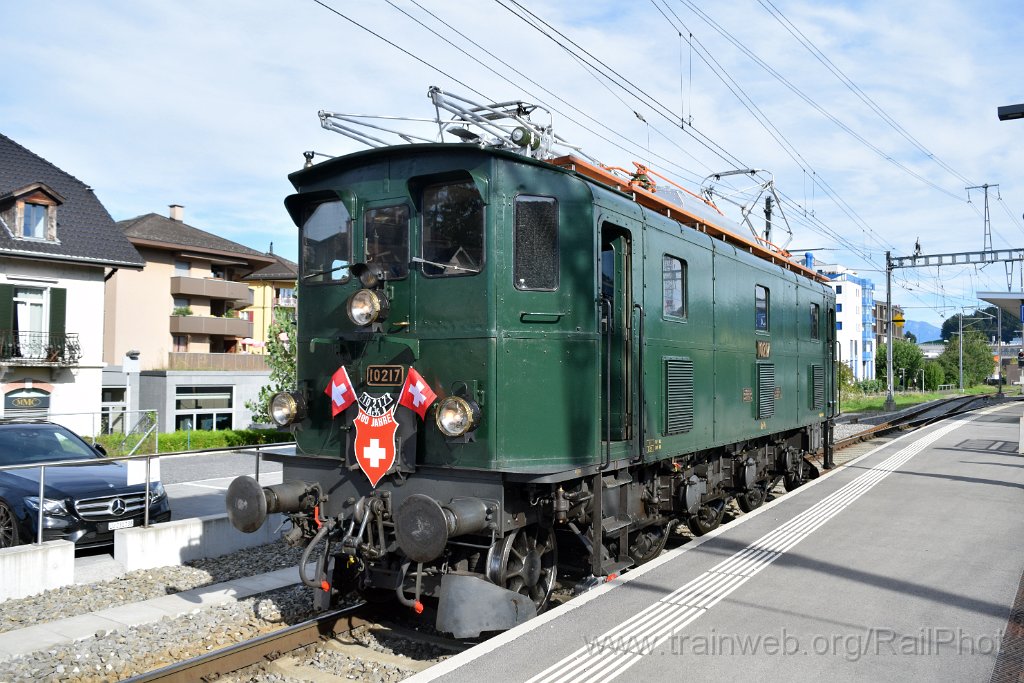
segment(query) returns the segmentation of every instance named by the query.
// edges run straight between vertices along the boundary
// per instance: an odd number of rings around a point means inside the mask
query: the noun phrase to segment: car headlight
[[[347,314],[351,321],[359,326],[364,326],[386,319],[389,312],[390,304],[388,299],[383,293],[369,289],[362,289],[352,294],[347,303]]]
[[[269,408],[269,413],[271,418],[278,426],[283,427],[297,421],[301,421],[305,416],[305,402],[301,394],[294,392],[283,392],[275,395],[271,400]]]
[[[68,515],[64,501],[60,500],[49,499],[43,498],[43,513],[51,515]],[[27,507],[32,510],[39,510],[39,498],[36,496],[24,498],[24,502]]]
[[[450,437],[459,437],[477,428],[480,418],[480,408],[475,402],[469,401],[457,396],[450,396],[441,400],[438,404],[435,416],[436,423],[441,432]]]
[[[159,502],[166,497],[166,492],[163,486],[160,482],[156,482],[150,484],[150,503],[151,505]]]

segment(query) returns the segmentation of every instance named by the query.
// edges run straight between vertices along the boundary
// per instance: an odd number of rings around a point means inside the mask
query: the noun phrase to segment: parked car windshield
[[[88,445],[71,432],[57,425],[45,424],[0,424],[0,465],[35,464],[62,460],[93,459],[100,457]]]

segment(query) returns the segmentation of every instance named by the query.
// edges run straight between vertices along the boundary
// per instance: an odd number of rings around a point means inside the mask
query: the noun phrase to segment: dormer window
[[[46,239],[47,235],[48,213],[48,207],[44,205],[27,202],[24,205],[22,236],[27,238],[40,239]]]
[[[65,202],[63,197],[44,183],[34,183],[0,197],[0,217],[11,236],[17,239],[38,240],[57,242],[57,214],[59,206]]]

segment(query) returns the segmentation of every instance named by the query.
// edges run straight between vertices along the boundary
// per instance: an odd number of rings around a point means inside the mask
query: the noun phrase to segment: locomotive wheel
[[[629,556],[634,562],[636,566],[643,564],[658,556],[664,548],[677,523],[674,519],[664,526],[652,526],[637,532],[631,536],[631,543],[629,551]]]
[[[497,585],[530,598],[540,613],[545,607],[556,582],[557,570],[557,552],[554,533],[549,529],[534,525],[519,529],[494,544],[489,553],[487,563],[487,578]]]
[[[818,470],[810,463],[802,459],[801,471],[799,476],[792,474],[787,474],[784,479],[784,489],[789,492],[797,488],[807,481],[815,479],[819,476]]]
[[[699,507],[697,512],[688,518],[687,524],[691,531],[696,536],[701,536],[713,530],[719,526],[724,515],[725,506],[723,502],[719,502],[714,505],[703,505]]]
[[[763,486],[759,485],[743,493],[736,496],[736,500],[739,507],[744,513],[748,513],[761,506],[764,502],[766,498],[766,492]]]
[[[17,520],[12,510],[6,503],[0,502],[0,548],[12,547],[18,545],[19,541],[18,527]]]

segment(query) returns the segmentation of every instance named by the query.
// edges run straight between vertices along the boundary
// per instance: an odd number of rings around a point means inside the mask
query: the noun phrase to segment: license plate
[[[123,520],[111,522],[108,523],[108,530],[112,531],[118,529],[134,527],[134,519],[126,519],[128,520]]]

